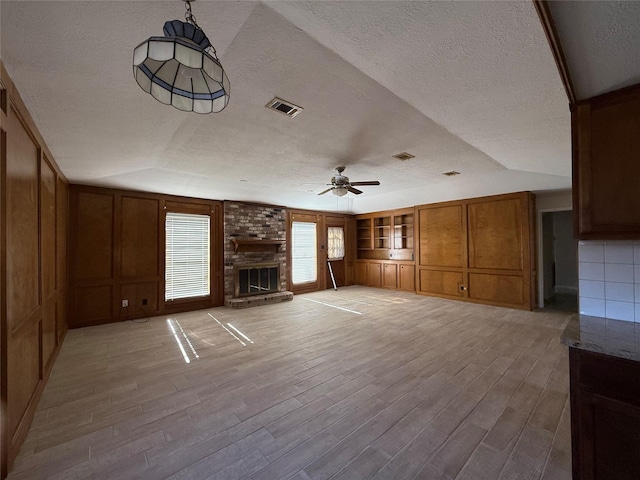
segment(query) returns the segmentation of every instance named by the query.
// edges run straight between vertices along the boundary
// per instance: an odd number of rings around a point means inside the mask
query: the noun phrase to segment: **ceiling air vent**
[[[267,104],[266,107],[284,114],[292,118],[299,114],[304,108],[300,107],[276,97]]]
[[[415,156],[409,153],[405,152],[402,152],[392,156],[395,158],[401,161],[405,161],[415,157]]]
[[[449,172],[444,172],[443,175],[448,176],[455,176],[460,174],[460,172],[454,171],[447,171]]]

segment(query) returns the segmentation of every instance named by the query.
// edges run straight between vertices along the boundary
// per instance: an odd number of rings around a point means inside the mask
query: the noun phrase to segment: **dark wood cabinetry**
[[[415,273],[413,257],[414,253],[414,208],[372,213],[358,216],[356,220],[357,230],[357,256],[355,282],[361,285],[415,291],[413,278]]]
[[[573,187],[576,236],[581,239],[618,239],[640,238],[640,196],[638,192],[638,179],[640,175],[640,103],[640,86],[635,86],[579,102],[572,107],[573,163]]]
[[[640,362],[582,350],[570,347],[571,414],[572,418],[572,446],[573,480],[637,480],[640,476]]]
[[[533,289],[533,195],[528,192],[517,193],[420,206],[416,207],[418,236],[417,251],[417,292],[422,294],[525,309],[532,309],[534,300]]]

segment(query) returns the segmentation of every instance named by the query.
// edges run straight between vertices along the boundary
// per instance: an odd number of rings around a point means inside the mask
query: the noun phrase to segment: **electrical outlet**
[[[128,307],[129,305],[129,303],[127,299],[123,299],[125,300],[122,300],[122,307]]]

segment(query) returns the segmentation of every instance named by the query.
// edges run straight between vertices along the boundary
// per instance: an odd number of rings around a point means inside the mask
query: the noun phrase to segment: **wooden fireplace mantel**
[[[259,252],[272,251],[277,254],[281,246],[285,244],[285,240],[250,239],[241,239],[231,238],[231,240],[234,245],[234,252]]]

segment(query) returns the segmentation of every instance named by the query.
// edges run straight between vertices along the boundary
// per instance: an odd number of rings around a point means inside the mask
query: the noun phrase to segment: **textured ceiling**
[[[640,83],[640,1],[554,1],[549,3],[550,8],[566,58],[577,100],[584,99],[621,88]]]
[[[204,116],[184,113],[158,103],[138,87],[132,75],[132,49],[149,36],[161,35],[163,22],[184,16],[182,1],[1,1],[1,56],[62,170],[72,182],[207,198],[258,201],[301,208],[362,212],[518,190],[550,190],[570,187],[570,124],[568,102],[543,31],[532,2],[421,2],[383,1],[251,2],[198,0],[192,6],[199,23],[216,48],[231,81],[231,100],[224,112]],[[353,181],[380,180],[380,187],[364,187],[362,196],[317,196],[339,165],[347,165],[345,173]],[[263,108],[275,95],[305,108],[295,120]],[[390,157],[405,150],[416,157],[403,163]],[[454,178],[441,175],[451,169],[462,173]]]

